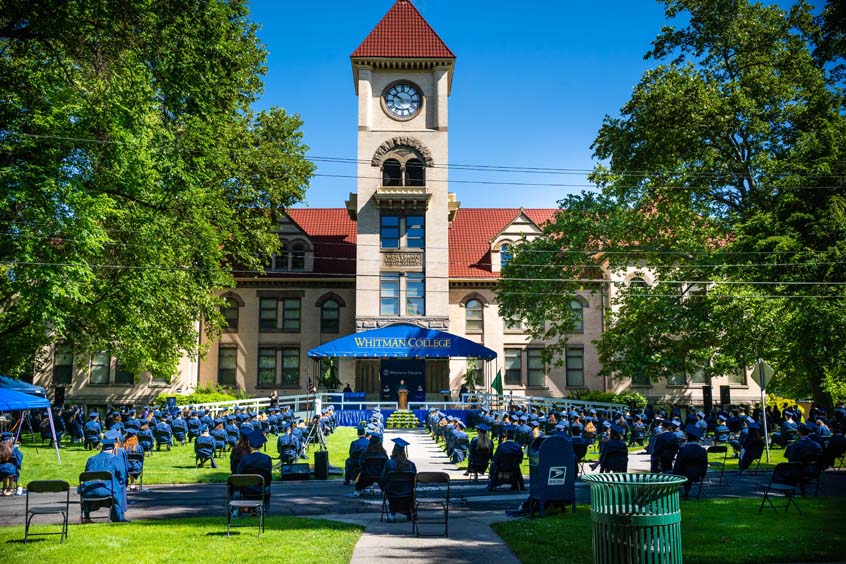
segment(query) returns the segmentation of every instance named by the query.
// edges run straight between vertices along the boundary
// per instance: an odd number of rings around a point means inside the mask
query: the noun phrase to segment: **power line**
[[[540,167],[521,165],[509,165],[446,163],[442,164],[436,163],[425,168],[463,170],[481,172],[494,172],[563,175],[585,175],[593,173],[595,169],[564,168],[554,167]],[[68,136],[28,133],[16,131],[6,131],[4,135],[15,135],[38,139],[100,144],[129,145],[138,145],[139,142],[120,141]],[[340,157],[313,155],[307,155],[305,159],[314,162],[322,162],[340,164],[370,164],[372,159],[362,159],[347,157]],[[846,174],[797,172],[784,172],[768,175],[775,178],[794,177],[819,178],[843,178]],[[607,172],[616,176],[659,176],[668,174],[674,175],[673,171],[637,170],[630,170],[616,171],[608,170]],[[706,172],[686,171],[685,176],[708,178],[720,178],[732,176],[733,172],[729,171]],[[187,147],[174,141],[172,146],[189,151],[198,151],[191,147]],[[161,145],[151,145],[155,147]]]

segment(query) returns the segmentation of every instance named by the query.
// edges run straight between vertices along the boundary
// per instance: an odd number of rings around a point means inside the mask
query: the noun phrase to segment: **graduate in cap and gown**
[[[706,449],[698,443],[703,433],[702,429],[694,424],[688,424],[685,429],[687,443],[680,448],[677,454],[673,470],[673,474],[687,477],[687,481],[684,485],[684,491],[683,498],[688,499],[690,489],[694,483],[702,479],[708,471],[708,458]]]
[[[112,496],[110,519],[114,522],[124,522],[127,504],[126,495],[126,486],[128,474],[125,458],[125,451],[116,447],[119,437],[118,432],[110,431],[104,435],[101,452],[92,456],[86,461],[85,472],[104,471],[112,474],[111,489],[100,481],[85,482],[78,487],[78,493],[91,497],[103,497]],[[90,521],[90,512],[106,505],[96,502],[83,502],[82,509],[85,521]],[[124,452],[123,457],[118,451]]]
[[[256,474],[260,475],[264,478],[265,510],[269,509],[270,494],[270,490],[272,478],[272,469],[273,463],[272,458],[260,450],[267,440],[262,430],[255,430],[245,436],[247,439],[249,447],[249,452],[241,458],[236,469],[236,474]],[[242,488],[241,493],[242,497],[251,498],[260,498],[261,492],[255,489],[246,488]]]
[[[407,448],[410,444],[401,437],[392,439],[394,446],[389,460],[385,463],[379,483],[384,492],[389,474],[393,472],[406,472],[417,473],[416,466],[407,456]],[[405,513],[410,521],[413,509],[411,503],[414,484],[411,480],[406,483],[392,485],[391,489],[386,492],[389,509],[387,518],[388,522],[395,522],[397,513]]]

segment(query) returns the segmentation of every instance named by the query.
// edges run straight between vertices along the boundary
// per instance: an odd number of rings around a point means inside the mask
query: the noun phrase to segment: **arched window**
[[[507,243],[500,246],[500,267],[503,268],[512,260],[513,256],[513,252],[512,248],[510,244]]]
[[[423,162],[420,160],[415,158],[408,160],[405,164],[405,186],[426,186],[425,173],[425,168]]]
[[[401,163],[395,159],[388,159],[384,161],[382,171],[382,186],[402,186],[402,170]]]
[[[224,329],[233,330],[238,330],[239,310],[239,304],[232,298],[227,298],[224,304],[221,308],[221,312],[226,322]]]
[[[639,277],[634,277],[629,282],[629,288],[638,288],[636,289],[644,288],[648,288],[648,284],[643,278]]]
[[[321,333],[339,333],[339,321],[340,307],[338,302],[333,299],[326,299],[321,306]]]
[[[573,315],[573,319],[572,332],[577,333],[582,333],[584,330],[584,304],[580,299],[576,298],[571,300],[570,305]]]
[[[291,270],[296,271],[305,271],[305,248],[304,244],[300,243],[295,243],[292,248],[291,266]]]
[[[465,306],[466,330],[469,331],[483,331],[483,305],[478,299],[471,299],[466,302]]]

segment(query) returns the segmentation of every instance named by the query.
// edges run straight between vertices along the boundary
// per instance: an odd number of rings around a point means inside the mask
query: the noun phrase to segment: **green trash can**
[[[686,477],[661,474],[602,473],[582,476],[582,480],[589,483],[591,495],[592,543],[595,564],[618,563],[682,563],[682,552],[680,523],[679,486],[686,481]]]

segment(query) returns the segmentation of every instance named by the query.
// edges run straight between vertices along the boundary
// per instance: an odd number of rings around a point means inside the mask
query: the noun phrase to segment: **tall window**
[[[332,299],[328,299],[321,304],[321,333],[339,333],[339,323],[340,307],[337,301]]]
[[[282,372],[281,385],[287,387],[295,387],[299,386],[300,378],[300,350],[297,348],[286,348],[281,350],[282,356]]]
[[[238,330],[239,310],[239,304],[233,299],[228,297],[221,309],[221,311],[226,323],[224,329],[234,330]]]
[[[109,384],[110,366],[110,362],[111,356],[109,352],[105,351],[94,352],[91,356],[90,369],[90,383],[95,384],[104,385]]]
[[[465,307],[466,329],[468,331],[483,331],[483,305],[478,299],[471,299],[466,302]]]
[[[566,386],[571,387],[581,387],[585,385],[584,372],[584,350],[576,348],[567,348],[565,354]]]
[[[134,374],[126,368],[126,367],[121,361],[117,361],[116,365],[115,376],[115,384],[120,385],[134,385]]]
[[[283,302],[283,314],[282,329],[286,331],[300,331],[301,315],[301,302],[299,298],[286,298],[282,300]]]
[[[670,374],[667,378],[667,386],[673,386],[680,387],[686,385],[685,373],[681,372]]]
[[[541,349],[527,349],[527,385],[530,386],[540,387],[546,385],[546,380],[545,365],[542,358],[542,353]]]
[[[382,274],[381,279],[380,297],[381,301],[380,306],[380,315],[387,316],[399,316],[400,280],[399,274],[389,273],[387,274]]]
[[[522,381],[522,366],[521,349],[505,349],[505,384],[517,386],[521,385]]]
[[[409,248],[425,248],[425,217],[421,215],[410,215],[405,218],[406,230],[406,246]]]
[[[523,323],[522,319],[518,318],[506,318],[505,321],[505,329],[509,331],[523,331]]]
[[[584,305],[580,299],[572,299],[570,305],[573,317],[572,333],[583,333],[584,329]]]
[[[383,162],[382,175],[382,186],[402,186],[402,167],[399,161],[395,159],[388,159]]]
[[[276,329],[278,326],[278,313],[277,298],[260,298],[260,305],[259,328],[262,329]]]
[[[53,384],[58,386],[65,385],[70,385],[72,382],[72,378],[74,355],[72,349],[66,345],[57,345],[54,353],[53,376]]]
[[[709,379],[704,369],[702,368],[697,368],[687,373],[690,378],[690,383],[695,384],[709,384]]]
[[[305,270],[305,245],[299,242],[292,245],[291,258],[291,270],[294,271],[301,272]]]
[[[500,248],[500,267],[503,268],[512,260],[513,256],[512,248],[510,244],[503,244]]]
[[[233,347],[219,347],[218,352],[218,383],[222,385],[231,386],[236,385],[237,357],[237,348]]]
[[[277,361],[277,352],[275,348],[259,348],[258,353],[258,376],[257,383],[259,387],[270,387],[276,385]]]
[[[739,369],[729,373],[728,376],[728,380],[729,384],[736,385],[745,386],[747,385],[746,372],[744,369]]]
[[[400,217],[396,215],[382,215],[381,218],[380,230],[381,248],[399,248],[400,238]]]
[[[280,246],[280,251],[275,255],[274,260],[273,269],[283,271],[289,270],[290,248],[288,244],[283,241]]]
[[[633,372],[631,377],[632,379],[631,386],[638,386],[647,387],[651,386],[651,382],[648,376],[640,370]]]
[[[425,315],[425,279],[423,273],[408,273],[406,276],[406,315],[413,316],[420,316]]]

